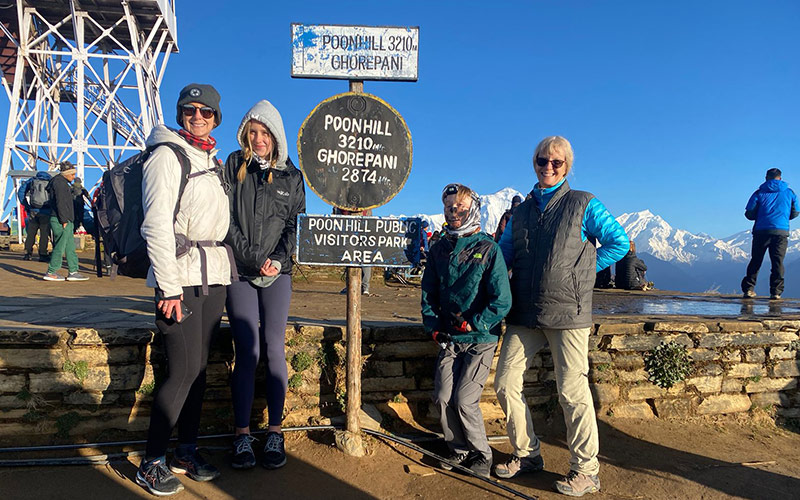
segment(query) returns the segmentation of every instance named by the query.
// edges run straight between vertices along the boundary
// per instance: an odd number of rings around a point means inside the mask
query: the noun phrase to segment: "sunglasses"
[[[560,168],[566,162],[563,160],[550,160],[546,158],[542,157],[536,157],[536,165],[540,167],[544,167],[548,165],[548,163],[552,163],[553,168]]]
[[[212,118],[215,114],[215,110],[213,108],[205,106],[203,107],[197,107],[190,104],[186,104],[181,107],[182,112],[185,117],[191,117],[195,115],[196,111],[199,111],[203,119],[208,119]]]

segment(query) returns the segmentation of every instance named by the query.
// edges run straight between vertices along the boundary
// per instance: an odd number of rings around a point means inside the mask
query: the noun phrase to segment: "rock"
[[[769,392],[767,393],[755,393],[750,395],[750,398],[753,405],[763,408],[775,405],[776,406],[788,407],[792,405],[789,397],[787,394],[779,392]]]
[[[632,371],[625,371],[621,370],[617,371],[617,374],[619,381],[629,383],[643,381],[647,380],[649,376],[648,372],[643,369],[639,369]]]
[[[88,365],[93,366],[112,364],[122,364],[135,362],[139,359],[140,351],[140,346],[115,346],[109,349],[104,347],[94,348],[76,348],[69,351],[68,356],[71,361],[76,362],[85,361]]]
[[[374,357],[381,359],[390,359],[394,358],[401,359],[408,359],[430,357],[437,355],[440,348],[435,342],[428,340],[423,341],[413,341],[399,342],[384,344],[379,344],[375,346]]]
[[[722,376],[702,376],[698,377],[694,377],[686,380],[686,385],[693,386],[701,393],[715,393],[720,392],[722,386],[723,378]]]
[[[366,378],[362,380],[362,391],[365,392],[388,391],[398,391],[402,390],[415,389],[416,385],[413,378],[403,377],[387,377],[383,378]]]
[[[764,320],[763,323],[769,330],[782,330],[797,331],[800,327],[800,320]]]
[[[137,345],[151,343],[154,333],[152,330],[143,328],[109,329],[77,328],[79,329],[70,330],[71,338],[67,343],[72,346],[77,345]]]
[[[588,357],[590,364],[594,365],[603,364],[610,364],[612,361],[611,356],[609,353],[601,351],[594,351],[588,353]]]
[[[633,369],[640,368],[644,367],[644,357],[640,354],[616,354],[613,363],[615,367],[625,369]]]
[[[373,342],[388,342],[409,341],[430,340],[430,335],[426,334],[424,328],[421,326],[398,326],[394,327],[389,327],[375,328],[373,334]]]
[[[797,387],[797,379],[793,378],[763,378],[758,381],[746,381],[745,389],[747,393],[772,392],[793,389]]]
[[[786,360],[778,362],[774,365],[772,375],[775,377],[795,377],[800,376],[800,361],[792,360]]]
[[[651,383],[648,382],[641,385],[630,387],[628,390],[628,400],[639,400],[657,398],[662,398],[668,396],[673,396],[681,394],[684,390],[684,383],[679,383],[668,389],[659,387]]]
[[[715,395],[706,397],[700,403],[697,409],[698,415],[705,415],[742,412],[750,410],[751,402],[749,397],[743,394],[727,395]]]
[[[789,332],[780,332],[764,331],[766,332],[742,333],[714,333],[701,335],[699,339],[699,347],[753,346],[763,345],[786,344],[798,338],[797,334]]]
[[[363,404],[359,413],[359,421],[360,427],[372,430],[379,431],[381,430],[382,420],[382,415],[378,409],[374,405],[368,404]]]
[[[752,348],[746,350],[746,360],[751,363],[763,363],[766,359],[766,354],[765,349],[761,348]]]
[[[609,324],[603,323],[598,326],[597,331],[597,335],[631,335],[644,333],[644,323],[635,323]]]
[[[34,345],[47,346],[51,346],[59,343],[63,339],[69,338],[66,330],[54,329],[16,329],[12,330],[4,330],[0,332],[0,345],[19,345],[29,347]]]
[[[740,363],[734,365],[728,370],[727,374],[729,377],[736,378],[761,377],[766,375],[766,370],[763,366],[759,364]]]
[[[693,404],[691,399],[655,399],[654,404],[656,409],[656,413],[659,418],[685,418],[691,416]]]
[[[723,380],[721,392],[726,393],[738,393],[742,392],[743,386],[743,381],[740,379],[727,378]]]
[[[590,390],[591,390],[594,402],[603,405],[608,405],[615,402],[619,399],[620,388],[616,385],[610,384],[590,384]]]
[[[655,417],[651,408],[645,401],[640,403],[629,403],[614,405],[612,408],[614,418],[624,418],[647,419],[651,419]]]
[[[770,347],[769,350],[769,356],[771,360],[780,359],[796,359],[798,354],[798,350],[794,350],[787,347]]]
[[[63,355],[61,349],[0,349],[0,368],[19,368],[23,369],[38,368],[43,368],[53,370],[60,370],[64,362]]]
[[[10,375],[0,374],[0,393],[17,393],[21,391],[25,388],[26,382],[25,375]]]
[[[365,456],[365,448],[362,441],[361,435],[353,433],[347,431],[337,430],[334,434],[336,446],[339,450],[352,457],[361,457]]]
[[[401,376],[404,374],[402,361],[371,361],[366,364],[364,371],[364,376],[371,377],[392,377]],[[414,375],[414,372],[409,372],[409,375]]]
[[[667,342],[674,341],[688,347],[693,347],[694,345],[691,339],[685,334],[679,334],[677,335],[666,335],[662,336],[656,335],[616,336],[613,336],[608,348],[613,350],[622,351],[648,351],[652,350],[663,342]]]
[[[719,355],[718,351],[710,349],[687,349],[687,352],[691,358],[695,361],[709,361],[716,360]]]
[[[435,470],[429,467],[426,467],[415,464],[407,464],[403,466],[406,473],[422,477],[431,476],[436,474]]]
[[[652,331],[658,332],[704,333],[708,333],[709,330],[706,324],[702,323],[693,323],[672,321],[670,322],[656,322],[652,324]]]
[[[764,327],[761,322],[751,321],[729,321],[727,322],[719,322],[718,324],[722,332],[759,332],[764,330]]]

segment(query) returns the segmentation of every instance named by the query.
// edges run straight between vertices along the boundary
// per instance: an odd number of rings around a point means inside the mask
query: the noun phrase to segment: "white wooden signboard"
[[[356,80],[393,80],[416,81],[418,77],[418,57],[419,27],[384,27],[328,25],[309,25],[293,23],[291,27],[292,31],[292,77],[307,78],[326,78]]]

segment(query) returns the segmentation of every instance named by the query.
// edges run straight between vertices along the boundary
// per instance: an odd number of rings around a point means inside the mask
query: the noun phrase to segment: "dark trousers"
[[[784,287],[784,269],[783,260],[787,251],[788,241],[788,236],[784,235],[780,235],[757,233],[753,233],[752,244],[751,260],[747,267],[746,275],[742,281],[741,286],[743,292],[754,289],[757,280],[757,276],[763,261],[764,256],[768,249],[771,263],[770,284],[770,295],[779,295],[783,293]]]
[[[48,254],[48,245],[50,237],[50,214],[38,213],[40,214],[29,214],[26,220],[26,237],[24,247],[26,254],[31,254],[36,237],[37,231],[39,234],[39,240],[38,253],[40,257],[46,257]]]
[[[228,288],[227,308],[235,349],[235,361],[231,382],[235,426],[241,428],[249,426],[255,389],[255,380],[256,368],[261,357],[265,358],[266,372],[266,394],[269,425],[279,426],[283,419],[284,406],[288,383],[288,373],[285,348],[285,334],[292,290],[291,275],[282,273],[275,282],[265,288],[253,285],[247,281],[235,281]]]
[[[203,296],[201,286],[183,287],[183,302],[193,313],[181,323],[165,318],[160,311],[156,311],[156,324],[163,337],[169,375],[160,385],[154,397],[146,450],[146,459],[152,459],[165,455],[173,428],[178,425],[178,444],[195,444],[198,436],[202,406],[206,385],[206,372],[209,350],[213,337],[218,332],[226,296],[226,287],[221,285],[211,285],[207,296]]]
[[[451,343],[440,351],[434,377],[434,389],[433,400],[440,410],[440,418],[445,440],[450,450],[459,453],[474,451],[481,453],[491,463],[492,455],[486,434],[485,426],[479,403],[482,392],[489,375],[493,356],[498,344],[494,343],[477,344]]]

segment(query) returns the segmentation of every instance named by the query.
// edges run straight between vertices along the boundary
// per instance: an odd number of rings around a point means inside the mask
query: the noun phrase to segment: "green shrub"
[[[292,357],[291,361],[291,365],[294,370],[299,373],[304,371],[310,367],[314,362],[314,358],[306,352],[298,352]]]
[[[296,373],[290,377],[288,381],[288,388],[292,390],[299,388],[303,383],[303,379],[301,374],[300,373]]]
[[[685,346],[672,341],[667,343],[663,342],[645,357],[645,368],[649,375],[648,379],[654,384],[663,388],[669,388],[686,378],[692,370],[692,361]]]
[[[88,363],[84,361],[73,362],[67,359],[62,366],[63,371],[73,374],[79,381],[82,385],[88,374]]]

